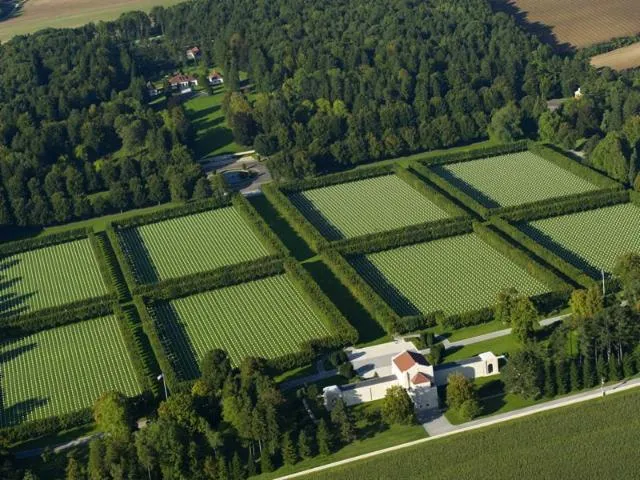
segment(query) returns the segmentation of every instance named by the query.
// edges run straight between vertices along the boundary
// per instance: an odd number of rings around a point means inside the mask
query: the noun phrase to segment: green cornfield
[[[348,238],[395,229],[421,223],[440,220],[450,217],[447,213],[395,175],[388,175],[304,191],[290,196],[291,201],[320,232],[329,240]]]
[[[190,296],[157,305],[151,313],[156,319],[156,323],[160,329],[160,335],[177,357],[182,376],[192,378],[199,376],[198,363],[207,351],[217,348],[226,350],[233,364],[237,365],[247,356],[271,358],[298,351],[302,342],[331,335],[330,331],[286,275],[279,275]]]
[[[123,230],[118,233],[121,243],[138,283],[153,283],[170,278],[175,278],[260,258],[270,253],[236,210],[232,206]]]
[[[470,161],[435,167],[437,173],[488,208],[507,207],[596,190],[598,187],[549,161],[529,151],[524,151]]]
[[[550,289],[473,234],[467,234],[351,258],[353,265],[381,296],[401,315],[427,314],[439,310],[448,315],[479,309],[494,304],[500,289],[514,287],[520,292],[527,295],[542,294]]]
[[[640,391],[620,393],[584,403],[538,414],[528,417],[420,444],[307,476],[315,480],[378,480],[394,478],[411,479],[424,479],[432,476],[440,480],[511,479],[636,479],[640,470],[640,457],[637,453],[640,418],[637,413],[640,408]]]
[[[520,227],[538,242],[555,252],[578,267],[596,274],[601,268],[608,272],[612,270],[618,256],[631,252],[640,253],[640,208],[630,203],[535,221]]]
[[[72,412],[92,405],[104,391],[117,390],[131,397],[142,392],[115,317],[107,316],[47,330],[16,339],[5,341],[0,347],[0,355],[2,359],[0,383],[2,398],[0,417],[0,426],[5,427],[24,422]]]
[[[2,274],[0,285],[0,316],[12,313],[24,313],[61,305],[107,294],[108,290],[101,274],[89,240],[82,239],[23,252],[0,259],[0,270]]]

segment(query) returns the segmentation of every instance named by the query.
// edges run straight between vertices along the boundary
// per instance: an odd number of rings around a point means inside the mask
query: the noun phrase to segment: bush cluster
[[[9,445],[35,438],[67,430],[91,423],[93,420],[92,408],[86,408],[68,414],[48,417],[43,419],[30,421],[13,426],[0,429],[0,444],[5,445]]]

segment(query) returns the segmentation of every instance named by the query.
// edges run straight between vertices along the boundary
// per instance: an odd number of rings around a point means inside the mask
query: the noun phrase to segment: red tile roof
[[[412,367],[417,364],[428,366],[429,364],[423,355],[417,352],[406,351],[393,359],[393,361],[402,373],[403,372],[408,370]]]
[[[416,375],[415,374],[411,380],[411,382],[415,385],[417,385],[427,383],[431,384],[431,380],[429,376],[419,371]]]
[[[188,75],[178,74],[180,75],[174,75],[176,76],[170,78],[169,81],[170,84],[177,84],[187,82],[191,82],[196,80],[194,76]]]

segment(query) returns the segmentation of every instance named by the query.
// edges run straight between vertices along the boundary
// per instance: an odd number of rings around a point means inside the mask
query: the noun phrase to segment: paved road
[[[607,396],[634,388],[640,387],[640,377],[605,387],[603,391],[599,388],[583,392],[518,410],[480,419],[457,426],[453,426],[452,430],[433,436],[361,455],[289,475],[278,478],[283,479],[295,478],[331,468],[413,446],[464,432],[482,428],[489,425],[496,424],[554,409],[595,399],[602,397],[604,392]]]
[[[53,453],[60,453],[68,449],[88,444],[92,439],[103,437],[105,433],[100,432],[83,437],[61,444],[59,444],[53,447]],[[44,452],[44,448],[34,448],[36,449],[25,450],[17,452],[15,455],[17,459],[22,459],[31,458],[39,456]]]
[[[229,186],[245,195],[257,194],[263,184],[271,182],[272,178],[270,173],[265,163],[257,160],[253,155],[256,151],[250,150],[251,151],[204,158],[199,161],[203,168],[206,174],[220,173],[224,174]],[[233,172],[242,172],[248,171],[256,175],[247,180],[239,180],[234,182],[233,177]]]

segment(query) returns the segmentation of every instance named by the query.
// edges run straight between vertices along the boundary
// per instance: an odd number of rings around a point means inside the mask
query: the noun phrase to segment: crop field
[[[619,48],[603,54],[597,55],[591,58],[591,64],[595,67],[609,67],[615,70],[623,70],[633,68],[640,66],[640,41],[627,46]]]
[[[158,305],[154,313],[162,330],[161,334],[171,345],[184,375],[189,379],[199,375],[198,363],[207,351],[220,347],[227,351],[233,364],[237,365],[247,356],[270,358],[298,351],[302,342],[331,335],[329,330],[286,275],[279,275],[194,295]]]
[[[117,390],[131,397],[142,392],[136,378],[132,363],[114,316],[107,316],[51,329],[17,339],[4,342],[0,347],[0,386],[1,390],[0,425],[4,427],[18,424],[24,421],[34,420],[67,413],[91,406],[104,391]]]
[[[102,277],[89,240],[82,239],[24,252],[0,259],[0,316],[12,313],[23,313],[61,305],[89,298],[107,294],[108,290]]]
[[[599,274],[600,269],[610,272],[614,266],[617,257],[623,254],[631,252],[640,252],[640,208],[630,203],[535,221],[521,226],[522,230],[544,246],[557,253],[568,261],[592,274]]]
[[[467,234],[352,258],[352,262],[357,270],[388,303],[401,315],[426,314],[440,310],[449,315],[482,308],[493,305],[500,290],[504,288],[515,287],[520,292],[529,296],[544,293],[550,289],[513,263],[474,234]]]
[[[290,199],[312,224],[329,240],[348,238],[404,227],[416,224],[444,219],[450,217],[447,213],[395,175],[383,176],[304,191],[291,195]]]
[[[253,260],[269,255],[268,251],[237,211],[231,206],[119,231],[120,240],[138,283],[152,283],[170,278],[174,278]]]
[[[636,478],[640,465],[640,458],[636,452],[640,418],[636,413],[640,407],[640,391],[630,391],[538,414],[524,418],[420,444],[314,474],[316,480],[346,480],[399,478],[412,479],[425,478],[424,471],[437,472],[438,479],[461,480],[483,478],[511,479],[516,478],[580,478],[584,479],[609,478]]]
[[[135,10],[149,11],[156,5],[168,6],[177,3],[181,0],[111,0],[107,2],[97,2],[93,0],[28,0],[23,3],[22,7],[18,9],[13,17],[0,22],[0,41],[6,41],[16,35],[31,33],[44,28],[67,28],[80,26],[90,22],[107,21],[115,19],[125,12]]]
[[[436,167],[433,169],[441,176],[488,208],[508,207],[563,196],[597,190],[598,187],[531,152],[525,151]]]
[[[613,38],[634,35],[640,31],[640,4],[635,0],[609,0],[605,1],[593,0],[491,0],[497,3],[508,3],[515,4],[526,16],[528,23],[540,22],[550,28],[557,39],[558,43],[568,43],[576,47],[583,47],[609,40]]]

